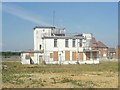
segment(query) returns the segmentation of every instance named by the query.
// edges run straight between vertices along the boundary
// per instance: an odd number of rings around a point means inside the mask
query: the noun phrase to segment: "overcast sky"
[[[65,27],[67,33],[77,33],[75,32],[84,33],[93,33],[93,36],[96,37],[97,41],[101,41],[107,45],[109,47],[115,47],[117,46],[118,34],[118,3],[116,2],[106,2],[100,3],[90,2],[78,2],[74,3],[66,2],[68,3],[62,2],[64,3],[59,3],[49,2],[51,3],[45,2],[47,3],[40,2],[32,3],[34,2],[28,3],[30,2],[16,3],[9,3],[7,2],[2,4],[2,35],[3,43],[2,41],[3,50],[11,51],[12,49],[13,51],[33,49],[33,28],[36,26],[44,25],[48,26],[52,25],[53,19],[53,11],[55,11],[55,25],[59,27]]]

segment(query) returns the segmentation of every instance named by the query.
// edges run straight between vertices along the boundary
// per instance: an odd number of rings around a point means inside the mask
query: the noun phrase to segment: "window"
[[[65,47],[68,47],[68,39],[65,39]]]
[[[40,51],[41,49],[41,44],[40,46]]]
[[[57,47],[57,39],[54,39],[54,47]]]
[[[79,47],[82,47],[82,39],[80,39],[79,43]]]
[[[75,39],[73,39],[72,42],[72,47],[75,47]]]

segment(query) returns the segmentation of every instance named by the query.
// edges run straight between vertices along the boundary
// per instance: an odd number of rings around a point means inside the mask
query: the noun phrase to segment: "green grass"
[[[20,85],[18,84],[22,84],[26,83],[20,78],[28,77],[26,78],[30,78],[32,77],[31,74],[36,73],[46,74],[51,73],[70,73],[71,77],[73,77],[79,74],[89,72],[97,72],[97,75],[101,75],[102,74],[98,72],[109,72],[107,73],[113,72],[113,73],[118,71],[118,63],[116,62],[106,62],[94,65],[86,65],[88,64],[79,65],[75,64],[77,65],[22,65],[21,63],[17,62],[2,62],[2,65],[7,65],[7,68],[2,70],[2,78],[3,83],[8,83],[15,84]],[[91,88],[91,87],[96,84],[91,81],[85,81],[87,82],[73,80],[69,78],[64,78],[64,79],[59,82],[62,83],[71,83],[77,86],[82,87],[87,87]],[[39,85],[44,87],[44,83],[48,82],[44,80],[45,81],[39,80],[39,83],[38,80],[31,80],[33,85],[37,84],[39,87]],[[53,80],[53,84],[59,83],[56,80],[56,78],[51,78],[52,82]],[[36,87],[38,86],[34,86],[32,87]],[[109,77],[110,73],[108,76]],[[28,87],[30,86],[25,86]]]
[[[66,78],[65,78],[59,83],[72,83],[74,85],[79,87],[80,88],[84,88],[84,87],[88,88],[92,88],[95,84],[94,85],[93,81],[87,81],[75,80],[70,79]]]
[[[4,62],[1,64],[6,65],[7,65],[7,69],[2,71],[2,74],[8,74],[23,73],[27,73],[25,72],[30,73],[36,73],[34,72],[43,73],[52,73],[50,72],[55,73],[64,72],[62,73],[66,72],[70,72],[74,73],[78,72],[76,73],[87,72],[98,72],[102,71],[102,72],[106,71],[110,72],[114,72],[118,71],[118,63],[116,62],[106,62],[95,65],[86,65],[88,64],[82,65],[60,65],[62,66],[58,65],[22,65],[21,63],[17,62]]]

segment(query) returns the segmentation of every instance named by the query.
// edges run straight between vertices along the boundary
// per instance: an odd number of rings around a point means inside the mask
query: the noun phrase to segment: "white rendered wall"
[[[45,36],[51,36],[51,29],[49,28],[44,29],[46,28],[36,28],[34,31],[34,50],[40,50],[40,45],[42,45],[41,49],[42,48],[43,50],[43,42],[42,37]]]
[[[92,47],[91,49],[92,45],[92,37],[93,37],[91,33],[86,33],[88,34],[84,33],[83,32],[83,36],[86,37],[86,40],[82,40],[85,42],[85,48],[90,49],[91,51]],[[88,42],[89,41],[91,42]],[[88,46],[89,46],[89,47],[88,48]]]
[[[22,53],[21,56],[21,63],[24,64],[30,64],[30,59],[26,59],[26,57],[25,59],[26,55],[30,54],[28,53]]]
[[[54,47],[54,39],[45,39],[45,43],[44,41],[45,46],[44,44],[45,48],[44,46],[45,52],[56,51],[76,51],[83,52],[83,46],[81,47],[79,47],[79,43],[78,43],[76,38],[76,42],[75,47],[72,47],[72,39],[69,39],[69,44],[68,42],[69,46],[70,47],[65,47],[65,39],[57,39],[57,47]],[[78,39],[78,41],[79,41],[79,40]]]
[[[70,61],[72,61],[72,52],[77,52],[79,50],[79,52],[83,52],[83,47],[79,47],[79,45],[77,46],[77,39],[76,38],[76,43],[75,47],[72,47],[72,39],[69,39],[69,47],[65,47],[65,39],[57,39],[57,47],[54,47],[54,39],[45,39],[45,49],[44,47],[45,53],[46,55],[50,56],[51,51],[53,54],[53,51],[58,51],[58,60],[60,58],[59,55],[60,53],[61,55],[61,60],[64,61],[65,59],[65,51],[70,51]],[[86,58],[84,53],[84,57],[83,55],[84,61]],[[77,47],[80,49],[77,50]],[[52,60],[54,59],[49,59]],[[79,40],[78,39],[78,41],[79,41]]]

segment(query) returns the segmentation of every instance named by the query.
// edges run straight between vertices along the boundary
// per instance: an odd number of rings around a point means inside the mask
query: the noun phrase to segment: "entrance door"
[[[43,59],[42,56],[39,56],[39,62],[40,64],[43,63]]]

